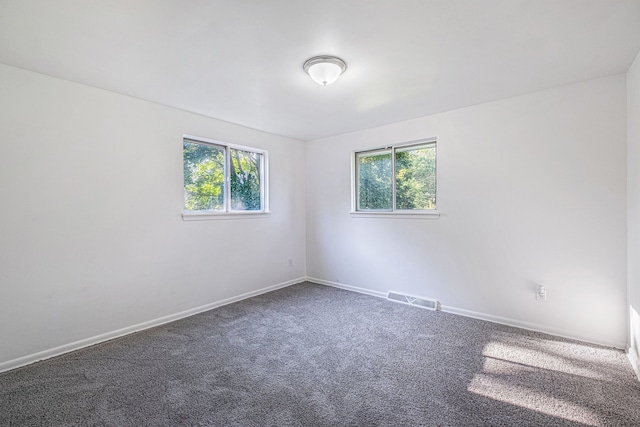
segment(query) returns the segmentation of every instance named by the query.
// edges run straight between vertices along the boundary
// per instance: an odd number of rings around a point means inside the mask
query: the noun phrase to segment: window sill
[[[371,212],[355,211],[349,212],[353,218],[397,218],[408,219],[406,218],[415,219],[438,219],[440,216],[440,212],[434,210],[430,211],[408,212]]]
[[[183,221],[195,221],[218,220],[247,219],[270,217],[270,212],[260,211],[254,212],[218,212],[214,213],[210,212],[183,212],[182,217]]]

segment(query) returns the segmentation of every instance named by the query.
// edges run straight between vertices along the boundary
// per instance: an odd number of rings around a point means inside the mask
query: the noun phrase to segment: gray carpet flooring
[[[22,368],[0,375],[0,426],[566,426],[591,425],[640,426],[640,385],[622,351],[439,312],[434,312],[310,283],[302,283]]]

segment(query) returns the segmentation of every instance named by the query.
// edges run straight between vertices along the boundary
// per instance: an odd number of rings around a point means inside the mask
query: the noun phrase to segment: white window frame
[[[395,159],[396,150],[402,150],[423,145],[433,144],[436,151],[436,207],[438,206],[437,202],[438,192],[438,146],[436,138],[426,138],[417,140],[404,142],[392,145],[384,146],[353,151],[351,155],[351,209],[350,213],[352,217],[365,218],[412,218],[417,219],[421,218],[430,219],[434,219],[439,218],[441,212],[436,209],[408,210],[400,210],[396,209]],[[385,151],[386,150],[390,151],[392,159],[392,210],[358,210],[358,154],[371,153]]]
[[[182,197],[183,209],[182,217],[185,221],[222,219],[251,218],[256,218],[269,216],[270,212],[269,207],[269,188],[268,151],[266,150],[209,139],[201,137],[184,134],[183,136],[182,143],[189,142],[217,147],[224,150],[224,211],[203,210],[195,211],[184,210],[184,196]],[[261,203],[261,210],[235,210],[231,209],[231,185],[229,173],[230,167],[230,150],[233,149],[261,154],[261,175],[260,179]],[[184,181],[183,183],[183,194],[184,195]],[[183,159],[183,169],[184,167],[184,157]]]

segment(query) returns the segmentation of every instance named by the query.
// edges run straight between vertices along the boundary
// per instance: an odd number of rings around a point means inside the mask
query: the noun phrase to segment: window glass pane
[[[254,152],[230,148],[230,183],[231,205],[231,210],[261,210],[261,172],[262,154]]]
[[[224,147],[214,146],[184,141],[183,147],[185,210],[224,210]]]
[[[357,210],[392,210],[392,156],[391,151],[386,150],[370,153],[359,153],[357,156],[357,169],[358,187]]]
[[[402,148],[397,149],[395,154],[396,194],[396,209],[400,210],[427,209],[435,209],[436,181],[436,154],[435,143],[426,145]]]

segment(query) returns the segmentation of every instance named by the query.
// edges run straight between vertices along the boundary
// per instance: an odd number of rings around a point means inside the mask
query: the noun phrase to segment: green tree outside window
[[[185,211],[260,211],[264,208],[263,193],[263,153],[185,140],[183,146]],[[229,178],[229,199],[226,198],[225,177]],[[228,173],[226,173],[225,165],[228,165]]]
[[[366,152],[356,153],[356,184],[357,188],[356,211],[430,210],[436,208],[436,150],[435,141],[424,144],[395,147]]]

